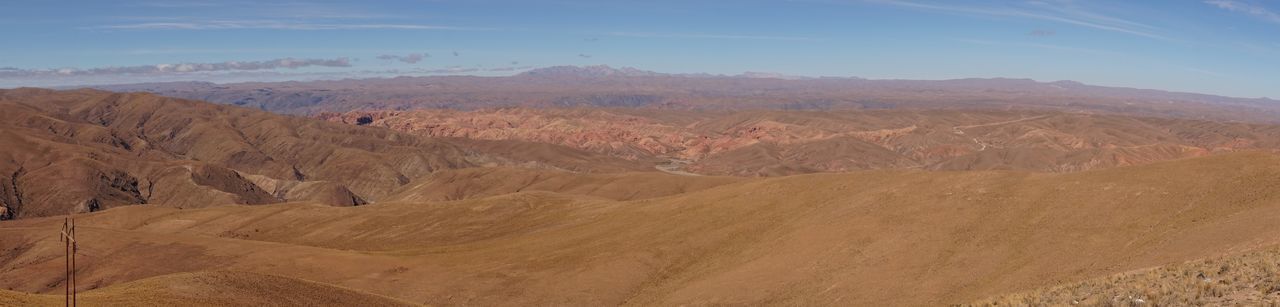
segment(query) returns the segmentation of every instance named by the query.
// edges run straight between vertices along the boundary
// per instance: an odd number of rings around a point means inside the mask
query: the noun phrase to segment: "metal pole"
[[[71,305],[76,307],[77,303],[76,282],[77,268],[75,259],[78,251],[78,243],[75,239],[75,228],[74,217],[70,218],[71,226],[70,225],[71,246]]]
[[[65,295],[64,299],[67,306],[70,306],[70,295],[71,291],[70,286],[70,246],[69,233],[70,217],[64,219],[63,239],[64,241],[64,253],[66,257],[64,260],[64,289]]]
[[[70,269],[71,265],[70,258],[70,247],[69,232],[70,218],[64,218],[64,224],[60,238],[64,243],[64,252],[65,256],[64,261],[64,304],[69,307],[71,303],[70,298],[71,291],[70,286]]]

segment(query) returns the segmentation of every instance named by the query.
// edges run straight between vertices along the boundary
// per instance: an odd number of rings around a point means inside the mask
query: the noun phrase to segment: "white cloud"
[[[423,68],[372,70],[350,69],[300,71],[286,70],[241,70],[176,72],[182,64],[164,64],[168,73],[83,74],[83,70],[70,69],[40,70],[37,75],[31,75],[32,70],[9,67],[0,67],[0,88],[7,88],[27,86],[44,87],[66,87],[161,82],[174,82],[195,81],[221,83],[331,80],[357,78],[381,78],[407,76],[411,77],[456,75],[503,76],[533,68],[532,66],[502,66],[486,69],[475,67],[453,66],[437,68]],[[22,71],[23,75],[8,74]],[[199,67],[199,64],[189,64],[193,67]],[[152,68],[157,65],[148,65]]]
[[[0,78],[56,77],[65,76],[139,75],[151,75],[182,74],[198,72],[237,71],[249,71],[283,69],[294,69],[313,66],[324,67],[351,67],[350,59],[344,57],[332,59],[307,59],[285,58],[262,61],[231,61],[215,63],[182,63],[128,66],[119,66],[84,69],[67,68],[53,69],[20,69],[10,68],[0,69]]]
[[[253,29],[284,30],[356,30],[379,29],[406,30],[441,30],[464,31],[474,31],[493,30],[488,28],[479,28],[431,25],[411,24],[372,23],[366,24],[320,23],[268,20],[208,20],[206,21],[180,22],[151,22],[109,25],[89,27],[93,29],[128,30],[230,30]]]
[[[750,40],[775,40],[800,41],[817,40],[811,37],[793,36],[772,36],[750,35],[737,35],[715,34],[693,33],[660,33],[638,32],[613,32],[607,34],[612,36],[627,37],[656,38],[676,38],[699,39],[727,39]]]
[[[1196,68],[1190,67],[1174,66],[1177,68],[1190,72],[1216,77],[1229,77],[1229,75],[1213,71]]]
[[[1251,15],[1269,22],[1280,23],[1280,14],[1267,8],[1262,6],[1238,1],[1226,0],[1207,0],[1205,3],[1230,11],[1243,13]]]
[[[500,67],[488,69],[488,71],[493,72],[504,72],[519,71],[528,70],[534,67],[530,66],[523,66],[517,67],[511,66],[513,67]]]
[[[955,38],[954,41],[971,44],[1006,47],[1024,47],[1044,49],[1063,51],[1078,53],[1098,54],[1107,55],[1115,55],[1119,53],[1115,52],[1103,50],[1057,45],[1052,44],[1032,43],[1006,42],[994,41],[975,39]]]
[[[425,58],[430,56],[429,54],[421,53],[412,53],[404,56],[398,55],[394,55],[386,54],[375,57],[380,60],[394,60],[410,64],[415,64],[421,61]]]
[[[1042,2],[1030,2],[1041,10],[1030,10],[1021,8],[1005,7],[974,7],[958,6],[901,0],[865,0],[870,3],[896,6],[917,9],[972,15],[1032,19],[1061,23],[1102,30],[1163,40],[1173,40],[1165,36],[1152,32],[1155,27],[1140,23],[1090,12],[1075,8],[1064,7],[1058,4]]]

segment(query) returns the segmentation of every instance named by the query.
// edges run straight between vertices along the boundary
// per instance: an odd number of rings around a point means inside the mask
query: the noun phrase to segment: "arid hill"
[[[634,161],[675,160],[688,172],[722,175],[777,175],[874,169],[913,168],[936,170],[978,170],[1005,169],[1065,172],[1132,165],[1248,149],[1280,150],[1280,126],[1198,120],[1037,111],[950,110],[768,111],[714,111],[577,108],[506,108],[468,111],[444,110],[388,111],[359,111],[321,114],[317,118],[354,125],[381,127],[424,136],[493,140],[514,140],[560,145]]]
[[[1127,167],[1059,174],[996,171],[936,172],[913,170],[888,170],[746,179],[700,190],[630,201],[538,191],[452,201],[388,201],[366,206],[338,207],[301,203],[261,206],[224,206],[181,210],[156,206],[127,206],[78,216],[83,268],[79,280],[85,291],[163,275],[214,270],[248,271],[315,281],[420,303],[444,305],[904,305],[908,306],[953,304],[1137,270],[1280,245],[1280,156],[1267,153],[1236,153]],[[62,218],[29,218],[0,224],[0,288],[23,292],[59,294],[62,244],[55,237]],[[638,191],[658,182],[628,184]]]
[[[951,110],[749,111],[524,108],[465,111],[435,110],[325,113],[318,120],[144,94],[120,94],[90,90],[60,91],[24,89],[0,91],[0,106],[10,118],[0,136],[0,172],[9,179],[0,184],[0,218],[7,219],[92,211],[132,204],[151,204],[186,208],[228,204],[261,204],[297,201],[346,206],[393,200],[443,200],[535,190],[554,184],[560,193],[570,184],[595,189],[610,183],[612,174],[556,184],[539,172],[476,170],[451,180],[433,174],[442,170],[497,166],[593,173],[616,173],[661,170],[677,174],[764,176],[877,169],[1078,171],[1141,164],[1241,150],[1275,150],[1280,147],[1280,127],[1271,125],[1044,111]],[[634,195],[588,191],[612,199],[663,194],[664,186]]]
[[[280,113],[304,115],[362,110],[457,109],[465,110],[498,107],[601,107],[655,109],[709,109],[732,110],[755,109],[794,110],[880,109],[1026,109],[1275,123],[1280,116],[1280,102],[1266,98],[1252,99],[1137,89],[1094,86],[1069,81],[1041,82],[1024,79],[967,79],[932,81],[904,80],[871,80],[855,78],[804,78],[794,79],[760,78],[755,75],[730,76],[666,74],[626,68],[616,69],[605,66],[571,67],[537,69],[511,77],[482,77],[456,76],[293,82],[220,84],[188,82],[102,86],[97,88],[121,92],[144,91],[169,96],[237,105]]]
[[[472,110],[351,111],[308,118],[140,93],[21,89],[0,91],[0,108],[10,119],[0,124],[0,218],[0,300],[24,305],[55,304],[62,289],[63,244],[56,237],[66,212],[77,212],[78,284],[86,303],[113,305],[165,305],[180,301],[211,305],[593,305],[938,305],[972,303],[1056,303],[1082,299],[1119,304],[1244,301],[1266,302],[1277,295],[1265,257],[1280,241],[1280,131],[1275,125],[1100,112],[1086,107],[1066,111],[1049,108],[952,108],[830,111],[637,108],[491,108]],[[1221,282],[1205,286],[1176,277],[1221,264],[1250,267],[1204,274]],[[580,72],[551,70],[530,78],[567,81]],[[639,71],[601,72],[626,78],[668,78]],[[1193,285],[1210,295],[1195,297],[1168,294]]]
[[[388,130],[332,123],[253,110],[144,94],[120,94],[93,90],[57,91],[37,89],[0,90],[0,108],[6,117],[0,126],[0,220],[93,211],[133,204],[151,204],[185,208],[230,204],[259,204],[300,201],[349,206],[381,200],[416,179],[440,170],[482,166],[513,165],[589,172],[652,169],[651,165],[591,154],[560,146],[512,141],[496,144],[480,141],[420,137]]]

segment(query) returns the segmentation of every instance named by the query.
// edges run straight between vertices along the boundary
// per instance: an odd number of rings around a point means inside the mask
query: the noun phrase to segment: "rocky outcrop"
[[[268,192],[276,198],[288,202],[297,202],[302,201],[337,206],[357,206],[369,203],[345,187],[330,181],[304,181],[276,179],[259,175],[246,175],[245,177],[259,187]]]

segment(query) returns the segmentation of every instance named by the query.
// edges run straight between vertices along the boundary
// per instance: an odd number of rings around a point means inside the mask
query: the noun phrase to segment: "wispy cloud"
[[[1147,24],[1127,19],[1112,17],[1081,8],[1077,5],[1078,2],[1070,0],[1064,1],[1030,1],[1026,3],[1036,7],[1063,14],[1070,17],[1087,20],[1094,22],[1114,25],[1122,27],[1129,27],[1150,30],[1160,30],[1160,28]]]
[[[753,35],[738,35],[716,34],[692,33],[663,33],[641,32],[612,32],[607,35],[622,37],[659,38],[705,39],[721,39],[744,40],[771,40],[794,41],[808,41],[817,40],[816,38],[800,36],[775,36]]]
[[[164,0],[158,1],[131,3],[123,3],[124,6],[140,7],[186,13],[190,13],[192,9],[201,10],[205,13],[219,14],[225,16],[256,17],[275,19],[362,19],[395,18],[404,17],[399,15],[370,12],[359,6],[344,5],[340,2],[294,1],[255,1],[251,0],[239,1],[233,0],[199,1]],[[143,18],[172,18],[172,16],[147,16]]]
[[[104,67],[85,69],[68,68],[52,69],[20,69],[10,68],[0,69],[0,78],[57,77],[120,75],[158,75],[229,71],[252,71],[282,69],[294,69],[313,66],[324,67],[351,67],[351,59],[343,57],[332,59],[306,59],[286,58],[263,61],[230,61],[214,63],[186,63]]]
[[[148,69],[141,69],[144,73],[52,75],[48,73],[55,70],[38,70],[34,76],[32,70],[9,67],[0,67],[0,88],[7,88],[23,86],[56,87],[161,82],[195,81],[220,83],[330,80],[356,78],[379,78],[407,76],[476,75],[508,75],[512,72],[528,70],[534,66],[517,66],[511,65],[485,69],[478,67],[453,66],[438,68],[390,69],[373,70],[359,69],[309,70],[248,70],[175,72],[155,73],[145,73]]]
[[[1054,36],[1056,35],[1056,31],[1050,30],[1036,29],[1038,30],[1033,30],[1027,33],[1027,35],[1031,36],[1040,37],[1047,37]]]
[[[421,61],[425,58],[431,55],[424,53],[413,53],[406,55],[392,55],[386,54],[378,56],[377,59],[382,60],[392,60],[399,61],[405,63],[411,64],[415,64]]]
[[[1045,2],[1030,2],[1036,9],[1013,7],[995,7],[961,6],[901,0],[865,0],[869,3],[897,6],[901,7],[969,15],[1031,19],[1054,22],[1156,39],[1167,40],[1174,40],[1166,36],[1154,32],[1157,28],[1138,22],[1099,14],[1076,8],[1072,8]]]
[[[464,31],[476,31],[495,30],[491,28],[464,27],[414,24],[373,23],[364,24],[356,23],[351,24],[341,23],[317,23],[294,21],[260,20],[209,20],[205,21],[177,22],[154,22],[119,24],[88,27],[91,29],[128,30],[231,30],[254,29],[281,30],[357,30],[380,29],[403,30],[441,30]]]
[[[133,55],[150,55],[171,54],[175,55],[194,54],[244,54],[251,53],[274,54],[365,54],[388,53],[413,53],[419,50],[406,48],[402,49],[373,48],[368,48],[147,48],[114,50],[108,49],[84,51],[76,54],[93,55],[110,54]],[[427,53],[422,53],[428,57]]]
[[[1081,53],[1109,55],[1115,55],[1120,53],[1110,51],[1077,47],[1038,43],[1032,43],[1010,42],[983,40],[977,39],[955,38],[950,40],[964,43],[982,45],[1008,47],[1021,47],[1045,49]]]
[[[198,8],[219,7],[224,5],[220,3],[201,1],[156,1],[152,2],[147,2],[131,3],[132,6],[162,8]]]
[[[450,66],[449,67],[437,68],[396,69],[384,70],[367,70],[352,72],[368,76],[416,76],[439,75],[454,75],[475,73],[484,74],[484,72],[509,72],[526,70],[534,68],[531,66],[504,66],[485,69],[478,67]]]
[[[1176,66],[1175,67],[1182,70],[1199,74],[1211,76],[1216,77],[1229,77],[1229,75],[1209,70],[1201,69],[1192,67]]]
[[[1223,9],[1230,11],[1248,14],[1266,21],[1276,23],[1280,23],[1280,13],[1259,5],[1237,1],[1229,0],[1209,0],[1204,3]]]
[[[527,70],[533,68],[532,66],[523,66],[519,67],[503,67],[491,68],[486,71],[495,72],[505,72],[518,71]]]
[[[456,66],[452,66],[454,67],[450,67],[439,69],[430,69],[418,70],[412,71],[417,73],[436,74],[450,74],[467,73],[480,71],[482,69],[476,68],[471,68]]]
[[[287,48],[148,48],[146,49],[134,49],[122,51],[115,51],[93,50],[94,54],[111,53],[118,53],[130,55],[145,55],[168,54],[227,54],[250,53],[306,53],[329,52],[334,52],[334,49],[327,49]],[[375,50],[361,50],[357,52],[369,52]]]

